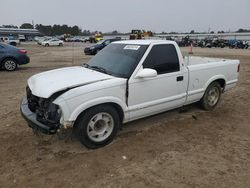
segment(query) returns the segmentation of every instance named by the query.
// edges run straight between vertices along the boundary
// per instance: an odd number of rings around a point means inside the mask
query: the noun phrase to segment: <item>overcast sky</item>
[[[60,24],[77,25],[83,29],[93,30],[97,30],[105,32],[116,30],[126,32],[136,28],[150,30],[157,32],[167,31],[188,32],[192,30],[199,31],[213,31],[223,30],[226,31],[230,30],[233,31],[242,28],[250,29],[250,0],[93,0],[24,0],[0,0],[0,25],[7,24],[12,24],[20,26],[22,23],[27,22],[31,23],[33,19],[35,24]]]

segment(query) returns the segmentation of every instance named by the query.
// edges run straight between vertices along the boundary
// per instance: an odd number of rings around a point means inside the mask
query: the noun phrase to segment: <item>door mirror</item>
[[[158,76],[157,75],[157,71],[153,69],[146,68],[141,70],[140,70],[136,76],[136,78],[150,78]]]

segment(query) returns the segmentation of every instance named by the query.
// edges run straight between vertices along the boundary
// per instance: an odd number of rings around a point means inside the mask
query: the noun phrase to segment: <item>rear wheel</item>
[[[119,127],[120,125],[120,120],[119,116],[117,112],[112,106],[106,105],[102,105],[91,108],[80,115],[76,122],[75,127],[80,140],[82,144],[86,146],[87,148],[94,149],[105,146],[106,145],[110,143],[116,135]]]
[[[63,46],[63,44],[61,43],[59,43],[59,46]]]
[[[45,47],[49,47],[49,44],[47,43],[46,42]]]
[[[220,84],[218,82],[214,82],[210,84],[206,90],[204,95],[200,102],[201,102],[202,107],[206,110],[213,110],[215,108],[219,101],[221,96],[221,92],[222,90]]]
[[[4,60],[3,65],[4,69],[8,71],[12,71],[16,70],[17,66],[17,64],[15,60],[10,58],[11,59],[8,59]]]

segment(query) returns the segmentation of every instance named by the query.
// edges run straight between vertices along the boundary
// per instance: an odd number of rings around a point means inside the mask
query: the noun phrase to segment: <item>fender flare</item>
[[[7,55],[9,56],[4,57],[1,59],[0,60],[0,66],[3,66],[3,62],[7,59],[11,59],[15,60],[17,64],[19,64],[18,59],[17,61],[16,57],[12,56]]]
[[[122,110],[125,117],[125,112],[128,111],[127,108],[126,104],[119,99],[114,97],[101,97],[103,98],[98,98],[85,102],[81,104],[71,113],[69,117],[69,121],[75,121],[82,112],[92,107],[99,105],[108,103],[112,103],[118,105]]]
[[[207,81],[203,88],[204,88],[204,92],[206,90],[209,85],[213,82],[217,80],[224,80],[226,85],[226,77],[223,75],[216,75],[214,76]]]

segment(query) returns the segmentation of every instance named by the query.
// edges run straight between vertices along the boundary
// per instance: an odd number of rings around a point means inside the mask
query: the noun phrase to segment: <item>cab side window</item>
[[[167,73],[176,72],[180,70],[179,61],[177,53],[174,45],[170,44],[164,44],[162,45],[157,45],[153,46],[146,59],[143,64],[143,68],[150,68],[156,70],[158,74],[163,74]]]

